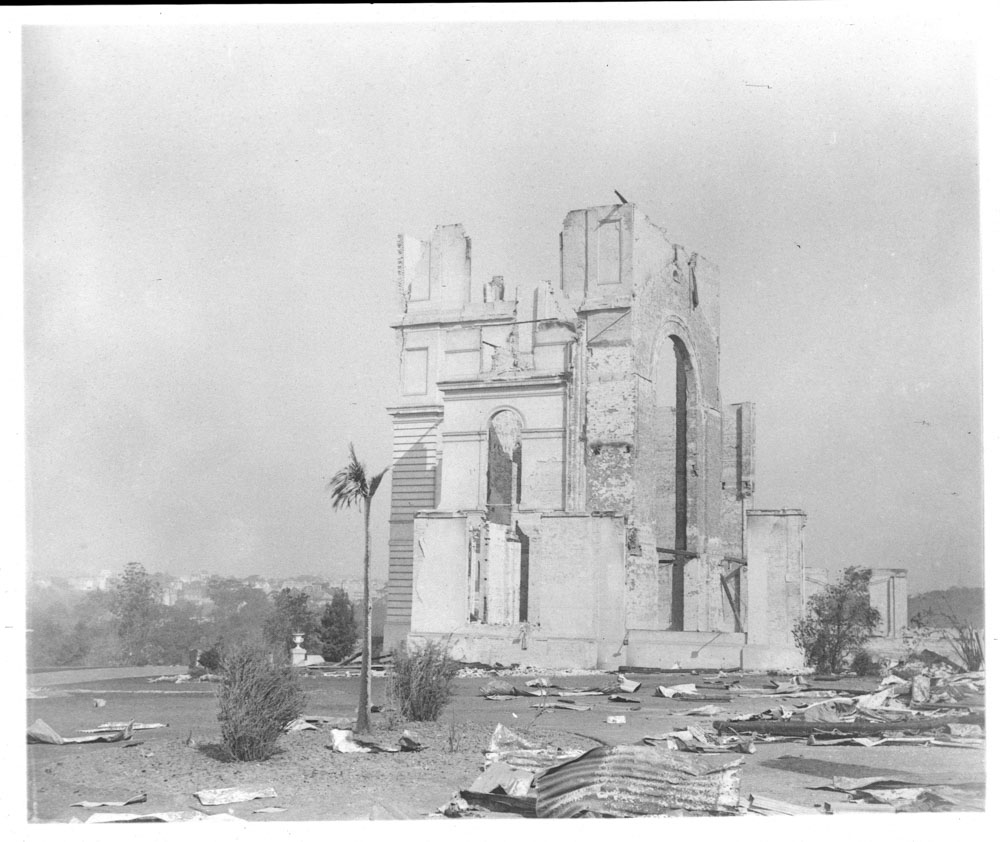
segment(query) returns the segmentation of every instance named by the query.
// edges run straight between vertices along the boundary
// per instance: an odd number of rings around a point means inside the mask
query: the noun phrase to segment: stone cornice
[[[497,302],[489,304],[470,304],[461,308],[441,309],[429,307],[425,310],[415,307],[392,322],[390,326],[395,329],[416,327],[425,328],[442,327],[465,324],[510,324],[515,318],[515,302]]]
[[[399,405],[386,407],[387,413],[394,418],[398,418],[404,420],[410,418],[415,420],[420,419],[434,419],[439,420],[443,418],[444,408],[441,404],[421,404],[419,405]]]
[[[566,387],[569,377],[567,373],[556,374],[532,375],[504,378],[488,379],[470,378],[438,381],[437,388],[445,394],[445,399],[481,392],[509,390],[518,391],[560,391]]]

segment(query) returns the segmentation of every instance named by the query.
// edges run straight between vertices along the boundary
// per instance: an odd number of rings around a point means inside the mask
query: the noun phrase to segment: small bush
[[[447,647],[439,643],[426,643],[422,648],[409,650],[401,647],[393,653],[393,672],[389,687],[390,696],[399,706],[400,713],[406,721],[437,721],[452,693],[451,683],[460,666],[448,654]]]
[[[198,665],[202,667],[210,673],[218,672],[222,664],[222,653],[217,645],[200,653],[197,660]]]
[[[282,657],[259,643],[241,643],[224,655],[221,666],[222,679],[219,694],[220,712],[218,716],[221,726],[223,748],[233,759],[241,761],[265,760],[274,754],[277,741],[287,723],[301,715],[305,705],[305,696],[292,669]]]
[[[793,625],[793,635],[797,646],[803,651],[807,664],[822,673],[840,673],[850,657],[861,650],[871,637],[879,621],[879,612],[870,606],[869,585],[873,571],[849,566],[843,572],[840,580],[827,586],[808,600],[806,614]]]
[[[872,657],[869,651],[862,649],[857,652],[854,657],[852,662],[851,669],[859,676],[876,676],[880,675],[880,664],[878,660]]]

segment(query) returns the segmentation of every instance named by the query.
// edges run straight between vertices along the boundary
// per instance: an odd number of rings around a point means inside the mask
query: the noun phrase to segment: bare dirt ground
[[[498,722],[564,748],[589,749],[600,743],[629,743],[694,722],[710,730],[712,718],[684,716],[683,712],[703,704],[652,697],[656,685],[699,681],[693,675],[630,675],[643,683],[632,704],[610,702],[607,697],[580,697],[577,701],[594,706],[590,711],[534,710],[535,697],[489,702],[478,693],[490,677],[457,679],[455,696],[438,723],[401,723],[391,714],[374,714],[375,739],[394,744],[405,726],[426,748],[415,753],[335,754],[327,727],[283,735],[278,755],[265,762],[227,763],[219,749],[215,684],[150,683],[146,677],[50,683],[27,705],[27,724],[40,717],[64,737],[109,721],[163,722],[167,728],[137,732],[129,743],[27,746],[28,818],[36,822],[84,821],[91,811],[70,805],[80,800],[123,800],[143,791],[148,801],[125,808],[101,808],[101,812],[154,812],[197,809],[207,813],[227,812],[252,822],[429,816],[478,776],[490,734]],[[808,789],[830,783],[832,775],[885,775],[922,783],[972,784],[985,781],[984,751],[934,746],[812,747],[800,742],[758,743],[756,754],[746,756],[740,793],[769,796],[806,807],[847,798],[842,794]],[[302,677],[309,715],[352,717],[356,709],[358,678]],[[233,786],[274,787],[279,797],[219,807],[202,807],[193,794],[198,790]],[[779,700],[744,697],[721,703],[722,717],[775,707]],[[614,682],[613,675],[571,676],[551,676],[559,684],[581,687]],[[878,679],[847,679],[830,687],[875,687]],[[811,771],[790,771],[788,757],[814,760]],[[747,676],[744,686],[764,686],[767,676]],[[374,679],[374,703],[383,701],[383,681]],[[283,813],[255,814],[264,805],[287,808]],[[626,716],[626,725],[606,724],[611,714]],[[502,679],[523,687],[526,677],[508,676]],[[863,767],[859,770],[838,768],[830,763]],[[94,698],[105,699],[104,707],[94,707]]]

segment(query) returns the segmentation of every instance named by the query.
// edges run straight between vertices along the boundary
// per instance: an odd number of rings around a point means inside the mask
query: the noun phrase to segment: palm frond
[[[357,457],[353,444],[349,447],[350,457],[348,464],[337,472],[328,484],[333,509],[348,508],[358,503],[368,495],[368,480],[366,476],[364,466]]]
[[[385,475],[389,470],[391,466],[388,466],[376,475],[370,478],[368,485],[368,495],[370,498],[374,496],[381,482]]]
[[[366,472],[365,465],[358,458],[352,442],[349,447],[350,458],[348,464],[335,474],[328,485],[330,492],[333,509],[348,508],[359,503],[366,498],[371,499],[375,494],[384,476],[389,470],[391,466],[385,468],[376,475],[369,477]]]

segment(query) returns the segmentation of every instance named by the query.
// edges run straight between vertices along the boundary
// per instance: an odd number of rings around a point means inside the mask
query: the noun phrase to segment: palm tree
[[[362,679],[355,731],[366,734],[370,729],[371,667],[371,625],[372,607],[370,595],[370,560],[371,552],[370,515],[371,501],[389,467],[372,476],[368,476],[364,464],[359,461],[352,442],[349,447],[350,457],[348,464],[336,473],[329,484],[332,506],[336,510],[360,504],[363,512],[365,534],[364,557],[364,609],[362,655]]]

